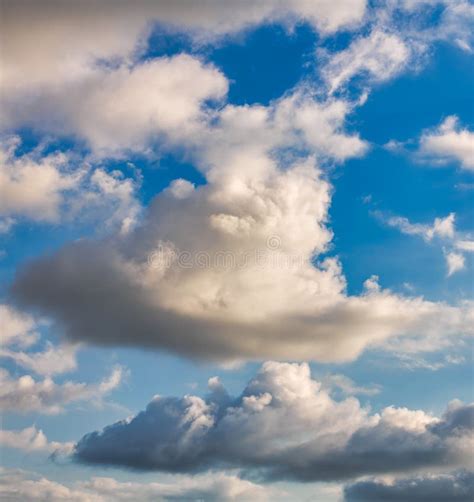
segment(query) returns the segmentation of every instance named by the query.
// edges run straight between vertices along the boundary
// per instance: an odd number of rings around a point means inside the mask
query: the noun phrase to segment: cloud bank
[[[420,411],[389,407],[376,414],[370,414],[354,397],[335,402],[318,382],[312,379],[308,365],[266,362],[237,399],[230,397],[217,379],[209,380],[210,392],[206,399],[190,395],[180,398],[156,396],[144,411],[133,417],[84,436],[75,446],[74,459],[87,464],[119,466],[142,470],[158,470],[174,472],[193,472],[226,467],[253,469],[260,477],[269,480],[327,481],[367,475],[414,471],[427,468],[468,467],[473,463],[471,454],[474,406],[453,401],[440,419]],[[285,430],[284,438],[281,433],[283,423]]]

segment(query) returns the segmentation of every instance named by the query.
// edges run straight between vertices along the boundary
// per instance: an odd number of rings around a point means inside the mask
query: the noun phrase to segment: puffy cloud
[[[453,115],[446,118],[437,128],[423,133],[419,141],[419,155],[429,161],[436,163],[445,163],[449,161],[454,161],[459,163],[461,168],[468,170],[474,170],[474,133],[466,128],[461,127],[458,117]]]
[[[242,0],[237,3],[217,0],[203,0],[191,3],[186,0],[139,0],[132,6],[123,1],[112,1],[88,0],[86,5],[81,7],[74,2],[59,0],[43,1],[40,7],[35,0],[8,0],[2,3],[1,12],[5,27],[1,34],[2,56],[2,80],[10,84],[27,82],[35,84],[62,82],[74,79],[86,72],[90,66],[98,60],[127,59],[143,47],[154,21],[189,32],[202,39],[234,32],[265,22],[293,23],[302,20],[309,22],[319,31],[328,33],[359,23],[365,14],[366,0],[337,0],[330,2],[323,0],[260,1]]]
[[[352,380],[346,376],[341,374],[331,374],[324,377],[321,382],[324,389],[326,389],[330,392],[339,392],[343,395],[364,395],[371,396],[380,393],[381,389],[380,385],[360,386],[358,385]]]
[[[151,139],[161,135],[168,135],[176,139],[185,137],[193,132],[204,118],[203,103],[208,100],[222,98],[227,92],[227,81],[221,73],[210,65],[205,65],[195,58],[182,54],[169,58],[163,57],[144,62],[135,66],[102,67],[91,70],[81,78],[56,86],[52,85],[43,87],[30,96],[31,90],[18,88],[2,93],[2,127],[12,128],[29,125],[43,132],[52,132],[59,135],[72,134],[84,139],[97,153],[110,154],[118,150],[130,149],[143,151]]]
[[[72,155],[57,151],[44,155],[45,144],[28,153],[19,153],[20,139],[17,135],[5,139],[0,146],[0,214],[3,224],[1,230],[7,231],[16,223],[16,219],[22,218],[42,222],[56,223],[64,220],[68,221],[79,216],[84,220],[92,218],[99,220],[109,228],[121,227],[124,232],[130,229],[139,215],[141,208],[135,196],[138,182],[130,178],[126,178],[120,170],[109,172],[99,166],[93,169],[84,162],[78,162]]]
[[[37,500],[52,502],[66,501],[79,502],[109,502],[135,500],[146,502],[168,502],[182,500],[197,502],[201,500],[212,502],[240,500],[264,501],[278,499],[278,491],[263,487],[231,475],[217,474],[188,478],[181,476],[176,479],[176,483],[143,483],[121,482],[109,477],[94,477],[89,480],[75,483],[71,486],[64,485],[26,471],[2,469],[0,473],[0,495],[10,501],[32,502]]]
[[[330,197],[330,186],[307,161],[281,171],[267,155],[258,156],[241,150],[229,153],[228,164],[208,171],[209,183],[194,190],[185,198],[176,198],[171,191],[164,191],[153,203],[143,224],[130,233],[98,241],[82,240],[68,245],[54,255],[40,259],[26,267],[17,277],[13,291],[21,302],[41,309],[60,321],[69,339],[100,344],[148,346],[170,350],[193,357],[224,359],[261,358],[297,358],[336,361],[352,359],[368,346],[379,345],[392,336],[413,333],[450,335],[468,332],[469,305],[458,307],[400,296],[379,288],[372,279],[361,296],[346,296],[345,280],[337,260],[327,259],[318,263],[314,258],[328,248],[332,234],[325,225]]]
[[[474,406],[453,402],[440,419],[420,411],[389,407],[372,416],[354,397],[335,402],[318,382],[312,379],[308,365],[266,362],[237,399],[230,397],[217,379],[210,381],[210,393],[205,399],[190,395],[180,398],[156,396],[144,411],[133,417],[84,436],[76,445],[74,456],[79,462],[176,472],[192,472],[223,466],[253,469],[255,475],[268,479],[330,480],[354,477],[367,474],[401,472],[427,468],[468,466],[472,460],[471,453]],[[281,433],[283,422],[286,428],[284,438]]]
[[[448,500],[462,502],[470,502],[474,497],[474,473],[466,471],[460,471],[448,474],[428,474],[415,477],[395,479],[387,481],[377,480],[360,481],[346,487],[344,491],[344,501],[349,502],[365,502],[387,500],[398,502],[412,502],[421,501],[440,502]]]
[[[0,215],[9,217],[24,216],[33,220],[46,221],[57,221],[59,217],[60,207],[63,203],[65,193],[77,188],[84,173],[81,169],[75,170],[70,170],[67,156],[62,153],[54,153],[38,158],[33,155],[22,155],[18,157],[14,154],[20,143],[19,137],[10,137],[0,147]]]
[[[21,430],[0,430],[0,444],[4,447],[18,449],[28,452],[44,452],[54,454],[68,454],[72,452],[74,443],[61,443],[53,441],[49,442],[42,430],[38,430],[35,426],[32,426]]]
[[[331,93],[348,83],[354,77],[361,74],[376,82],[390,79],[405,68],[411,56],[410,48],[404,40],[396,35],[375,28],[368,36],[355,39],[348,48],[333,55],[329,58],[322,71],[322,75],[329,87]]]
[[[100,404],[105,396],[118,387],[124,377],[124,370],[120,367],[116,367],[107,378],[96,384],[75,383],[71,381],[67,381],[61,384],[57,384],[49,377],[42,380],[35,380],[31,375],[25,375],[13,380],[6,370],[0,368],[0,381],[1,385],[0,396],[0,405],[4,412],[28,413],[33,412],[51,415],[61,413],[67,405],[76,402],[82,402],[87,401]]]

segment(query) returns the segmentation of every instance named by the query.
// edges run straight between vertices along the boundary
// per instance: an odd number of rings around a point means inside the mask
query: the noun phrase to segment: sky
[[[473,370],[474,268],[474,4],[468,0],[268,0],[126,1],[4,0],[0,8],[0,365],[0,494],[3,500],[106,502],[119,500],[158,501],[294,500],[327,502],[448,500],[465,501],[474,499],[474,375]]]

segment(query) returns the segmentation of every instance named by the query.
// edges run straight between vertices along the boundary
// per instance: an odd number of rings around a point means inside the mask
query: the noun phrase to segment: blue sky
[[[7,2],[1,107],[0,224],[0,312],[2,380],[1,491],[8,500],[34,500],[42,476],[50,491],[44,500],[59,500],[61,490],[77,500],[355,500],[353,493],[383,486],[390,477],[402,500],[418,500],[404,481],[428,491],[427,472],[446,489],[446,501],[459,489],[468,501],[474,487],[458,474],[472,469],[472,460],[462,447],[472,436],[473,391],[472,340],[474,204],[473,4],[466,0],[419,2],[317,2],[310,8],[263,2],[259,9],[243,3],[235,12],[211,1],[189,16],[180,1],[173,7],[157,1],[157,10],[142,1],[133,14],[120,7],[92,3],[90,12],[66,6],[53,15],[55,2],[45,1],[18,6]],[[257,252],[268,258],[303,258],[300,268],[249,266],[224,270],[214,265],[186,267],[178,260],[160,269],[163,250],[174,258],[183,251],[194,260],[201,254]],[[390,455],[396,435],[411,446],[403,450],[404,468],[397,467]],[[34,36],[46,29],[51,35],[35,46]],[[361,454],[358,469],[349,467],[349,459]],[[435,448],[449,460],[436,465]],[[456,416],[472,417],[455,430]],[[376,449],[382,470],[369,462]],[[358,437],[366,437],[362,454],[357,448]],[[31,32],[24,27],[25,16],[32,19]],[[258,459],[249,445],[260,443]],[[78,35],[87,26],[87,43]],[[216,447],[226,437],[230,446]]]

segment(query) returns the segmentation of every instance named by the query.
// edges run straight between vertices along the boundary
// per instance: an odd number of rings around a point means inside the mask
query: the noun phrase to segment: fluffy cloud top
[[[404,478],[387,481],[379,481],[375,480],[361,481],[346,487],[344,493],[344,501],[349,502],[378,502],[382,500],[388,500],[396,502],[415,502],[419,501],[440,502],[448,501],[459,502],[468,502],[474,499],[474,473],[466,471],[460,471],[450,474],[434,474],[408,478]]]
[[[289,24],[302,20],[309,22],[320,32],[329,33],[360,22],[365,14],[366,0],[316,0],[309,2],[305,0],[278,1],[270,0],[229,2],[218,0],[202,0],[198,2],[190,2],[186,0],[137,0],[132,6],[124,0],[87,0],[84,5],[62,0],[46,0],[39,5],[35,0],[8,0],[2,3],[1,12],[4,26],[0,41],[2,48],[2,80],[8,84],[29,82],[35,84],[51,83],[74,79],[98,60],[127,59],[143,46],[154,22],[165,24],[179,30],[194,32],[195,36],[202,39],[233,32],[265,22],[277,22]]]
[[[171,58],[159,58],[130,67],[126,65],[115,68],[103,67],[92,69],[80,78],[59,86],[52,85],[39,89],[30,97],[31,90],[16,87],[2,94],[2,123],[4,129],[28,125],[44,132],[52,132],[59,135],[72,134],[84,140],[95,150],[103,154],[122,149],[143,150],[151,138],[166,134],[176,139],[185,137],[195,130],[203,116],[202,106],[205,100],[222,98],[227,90],[227,82],[223,75],[211,66],[202,64],[198,59],[185,55],[178,55]]]
[[[297,358],[339,361],[352,359],[368,346],[383,343],[387,338],[416,331],[422,334],[460,334],[469,331],[466,322],[470,310],[395,295],[380,289],[374,280],[368,281],[364,295],[351,297],[345,294],[345,279],[336,258],[317,259],[329,247],[332,235],[327,225],[331,188],[316,164],[327,159],[341,160],[362,153],[366,146],[358,137],[343,132],[344,119],[349,110],[347,104],[336,99],[321,104],[300,90],[268,106],[225,107],[212,127],[202,129],[194,138],[193,154],[197,165],[206,176],[208,184],[196,188],[178,180],[155,199],[141,225],[127,235],[119,234],[100,241],[78,241],[67,246],[54,255],[35,261],[19,274],[13,289],[17,299],[28,306],[38,307],[61,322],[69,338],[101,344],[135,345],[162,348],[195,357],[229,359],[252,358]]]
[[[474,170],[474,133],[460,125],[458,117],[454,116],[448,116],[441,124],[441,125],[433,130],[425,132],[420,139],[420,147],[419,151],[420,155],[437,163],[445,163],[449,161],[455,161],[459,163],[462,168],[470,171]]]
[[[219,474],[201,476],[190,478],[180,477],[176,483],[143,483],[121,482],[109,477],[94,477],[87,481],[77,482],[72,486],[67,486],[25,471],[1,469],[0,474],[0,495],[9,501],[30,502],[36,501],[61,502],[65,501],[78,502],[109,502],[139,500],[143,502],[200,501],[205,500],[211,502],[246,500],[259,501],[274,500],[279,494],[274,490],[265,488],[245,480],[240,479],[235,476]]]
[[[309,481],[349,478],[367,474],[411,471],[430,467],[469,466],[472,461],[471,452],[474,405],[466,406],[458,402],[452,402],[441,419],[419,411],[389,407],[372,416],[354,397],[335,402],[318,382],[312,379],[308,365],[266,362],[237,399],[230,397],[217,379],[209,380],[210,392],[206,399],[190,395],[180,398],[156,396],[146,409],[134,417],[85,436],[75,446],[75,458],[84,463],[122,466],[137,469],[191,472],[222,466],[252,468],[266,479],[295,479]],[[285,423],[285,435],[281,434],[281,425]]]

